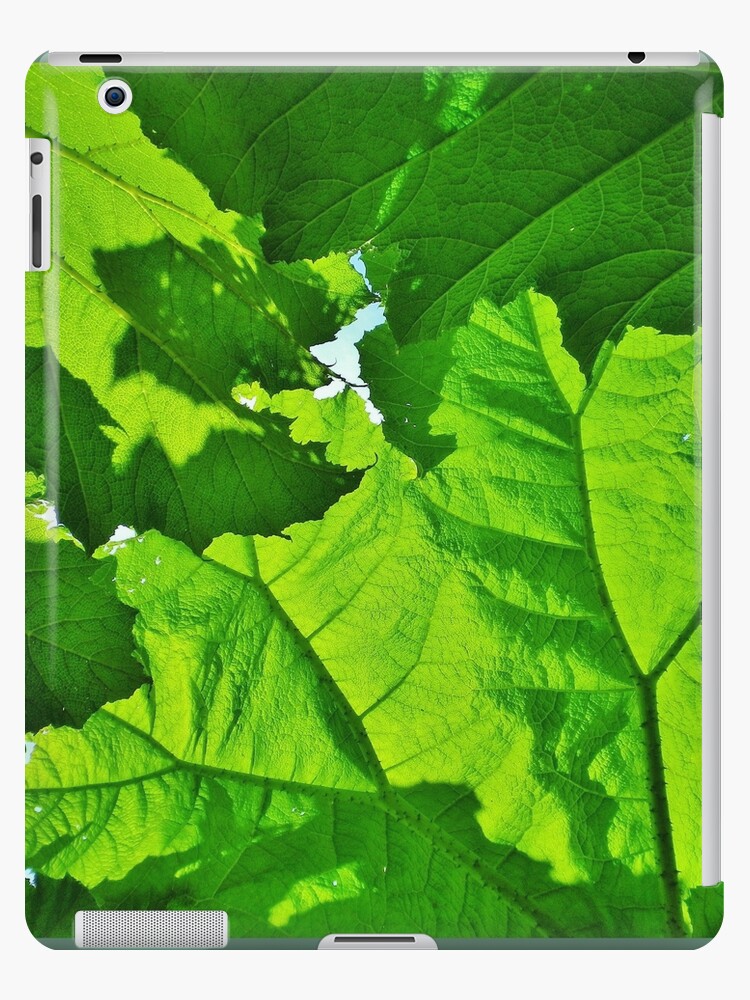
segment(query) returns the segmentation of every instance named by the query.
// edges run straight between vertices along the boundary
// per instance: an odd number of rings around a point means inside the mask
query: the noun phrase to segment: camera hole
[[[117,79],[107,79],[100,87],[98,93],[98,99],[100,107],[109,114],[118,114],[124,112],[130,107],[132,100],[132,92],[129,86],[125,81]]]

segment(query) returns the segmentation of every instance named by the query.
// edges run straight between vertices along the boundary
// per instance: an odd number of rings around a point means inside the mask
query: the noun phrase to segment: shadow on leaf
[[[145,860],[120,882],[104,882],[92,891],[100,907],[226,909],[234,938],[318,938],[329,933],[426,933],[438,937],[496,938],[531,937],[660,937],[666,935],[660,886],[654,875],[635,875],[616,860],[604,860],[599,878],[587,883],[563,885],[551,878],[548,864],[533,861],[515,848],[487,841],[476,819],[479,805],[473,792],[462,786],[426,783],[398,793],[423,820],[406,819],[397,809],[384,809],[378,800],[320,789],[312,795],[255,786],[250,793],[255,801],[252,817],[241,816],[232,805],[233,791],[223,779],[202,780],[203,805],[194,834],[195,847],[164,857]],[[440,828],[440,843],[432,842],[431,829]]]
[[[45,382],[42,349],[28,349],[28,368],[30,439],[29,460],[32,470],[46,473],[50,501],[56,506],[59,518],[89,550],[108,540],[119,523],[141,530],[152,527],[201,551],[216,535],[226,532],[266,535],[280,533],[290,523],[317,518],[344,493],[358,486],[361,473],[347,473],[325,461],[325,445],[298,446],[288,437],[286,419],[268,413],[256,417],[232,401],[196,411],[192,426],[174,425],[182,399],[174,389],[159,392],[160,405],[173,404],[158,422],[149,423],[142,411],[143,393],[133,385],[129,427],[120,427],[94,397],[86,382],[74,378],[52,359],[52,374]],[[50,439],[51,420],[58,429],[57,448]],[[209,422],[218,413],[216,428]]]

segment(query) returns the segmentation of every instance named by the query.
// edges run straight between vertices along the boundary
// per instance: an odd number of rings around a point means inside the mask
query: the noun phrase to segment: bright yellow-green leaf
[[[320,520],[293,525],[282,537],[220,535],[201,557],[154,531],[116,551],[118,594],[137,611],[134,640],[154,683],[94,714],[81,731],[62,728],[40,734],[29,767],[29,865],[54,879],[73,875],[105,906],[213,906],[227,910],[237,937],[317,937],[329,932],[424,932],[443,937],[666,936],[706,932],[708,909],[693,891],[700,882],[698,719],[679,719],[696,690],[699,608],[689,608],[686,582],[659,572],[660,563],[680,565],[686,530],[684,425],[694,427],[694,341],[665,337],[651,329],[629,329],[598,365],[590,388],[566,350],[552,301],[530,290],[502,309],[483,300],[451,335],[451,361],[429,419],[437,438],[453,435],[450,451],[426,473],[378,435],[360,405],[289,394],[260,400],[292,417],[297,440],[330,440],[340,458],[347,439],[357,443],[349,464],[366,469],[358,488],[331,506]],[[660,646],[636,641],[625,609],[628,593],[640,607],[661,603]],[[613,508],[630,510],[636,529],[617,547],[611,540],[624,526],[610,516]],[[619,475],[598,495],[607,463],[619,463]],[[637,482],[624,456],[641,470]]]

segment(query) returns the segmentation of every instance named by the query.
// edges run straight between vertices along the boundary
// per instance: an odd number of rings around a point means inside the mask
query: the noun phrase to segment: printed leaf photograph
[[[101,70],[34,64],[27,79],[27,133],[53,144],[52,267],[27,276],[27,923],[42,941],[70,938],[76,910],[226,910],[232,942],[314,942],[335,934],[427,934],[440,941],[710,938],[721,921],[721,886],[703,886],[701,832],[701,340],[696,163],[700,118],[720,101],[720,79],[710,62],[679,70],[426,68],[403,70],[122,69],[134,100],[123,114],[107,115],[97,101]]]

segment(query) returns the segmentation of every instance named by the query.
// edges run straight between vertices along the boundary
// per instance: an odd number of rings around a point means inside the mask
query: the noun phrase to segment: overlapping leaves
[[[26,728],[33,731],[51,723],[79,725],[105,701],[129,694],[142,680],[141,669],[133,657],[132,630],[134,615],[117,600],[113,577],[114,565],[112,558],[93,563],[64,529],[49,527],[50,508],[36,497],[29,497],[26,513]]]
[[[438,73],[352,76],[249,74],[136,78],[138,120],[86,119],[91,80],[50,70],[30,103],[32,119],[52,78],[81,116],[59,121],[60,151],[70,243],[60,249],[50,283],[31,280],[30,389],[38,403],[30,429],[32,467],[46,467],[60,518],[91,549],[123,522],[139,531],[132,540],[87,555],[66,535],[42,543],[75,558],[71,623],[47,603],[42,613],[59,645],[88,607],[115,620],[110,646],[75,649],[82,673],[127,660],[125,685],[97,691],[68,726],[46,717],[28,763],[28,852],[40,892],[30,889],[35,931],[61,934],[60,915],[81,906],[227,909],[233,937],[318,937],[332,930],[425,932],[441,937],[707,935],[717,907],[700,887],[700,639],[695,378],[700,346],[690,322],[692,193],[654,181],[660,169],[687,170],[694,74],[665,87],[658,77]],[[361,359],[385,424],[371,425],[356,393],[314,398],[323,374],[305,348],[336,331],[367,295],[339,252],[369,242],[369,276],[385,293],[389,324],[366,336]],[[611,208],[639,195],[641,225],[623,225]],[[59,341],[42,308],[58,285],[61,295]],[[483,234],[492,252],[475,260],[462,233]],[[519,160],[532,144],[538,157],[523,193]],[[547,134],[563,145],[565,164],[543,157]],[[634,134],[626,112],[636,102],[649,135]],[[627,320],[662,318],[670,336]],[[528,287],[557,292],[564,325],[554,301]],[[269,257],[321,259],[269,265]]]
[[[304,346],[329,338],[367,297],[366,289],[344,256],[271,267],[263,259],[258,242],[262,229],[258,220],[217,212],[199,182],[158,150],[142,134],[136,117],[128,112],[111,120],[90,99],[99,81],[95,73],[63,73],[39,65],[29,79],[29,127],[52,134],[59,157],[60,219],[53,267],[45,279],[29,277],[27,442],[30,466],[40,473],[54,455],[55,469],[47,468],[52,500],[64,522],[87,547],[104,542],[119,523],[156,527],[201,549],[221,530],[276,532],[295,520],[315,517],[357,481],[323,460],[321,449],[294,445],[283,418],[255,415],[232,399],[231,390],[243,376],[261,377],[269,390],[319,384],[326,379]],[[60,114],[59,122],[48,122],[45,100],[51,86]],[[60,317],[50,340],[45,338],[51,308]]]
[[[263,241],[271,260],[290,260],[362,246],[372,281],[385,293],[392,332],[398,344],[437,337],[443,329],[466,321],[477,297],[488,296],[501,305],[531,285],[551,296],[560,308],[567,346],[588,371],[603,340],[619,337],[627,325],[651,325],[670,334],[692,333],[695,310],[694,183],[696,116],[711,107],[711,65],[681,71],[501,72],[482,70],[280,72],[132,74],[137,110],[149,135],[168,148],[206,183],[218,206],[250,214],[262,210],[268,230]]]

